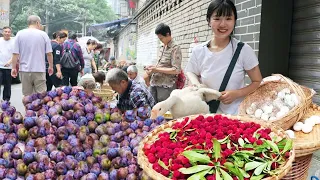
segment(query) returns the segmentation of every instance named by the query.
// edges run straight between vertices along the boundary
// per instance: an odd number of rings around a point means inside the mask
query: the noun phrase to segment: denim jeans
[[[84,68],[84,74],[92,74],[92,68],[91,67],[89,68]]]

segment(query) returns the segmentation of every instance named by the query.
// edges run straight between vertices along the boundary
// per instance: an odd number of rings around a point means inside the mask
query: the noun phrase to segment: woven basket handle
[[[299,96],[301,101],[304,101],[304,103],[308,103],[306,102],[307,100],[307,98],[302,88],[298,84],[294,82],[290,79],[280,74],[272,74],[273,76],[277,76],[284,80],[288,85],[289,83],[289,85],[296,95],[297,94]]]

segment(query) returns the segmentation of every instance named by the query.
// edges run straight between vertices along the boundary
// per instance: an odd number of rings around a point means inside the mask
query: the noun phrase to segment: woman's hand
[[[150,65],[152,66],[148,66],[147,65],[146,70],[152,73],[155,72],[156,66]]]
[[[238,90],[227,90],[229,91],[225,91],[221,92],[222,94],[220,98],[218,99],[224,104],[230,104],[236,100],[236,99],[240,97],[239,92]]]
[[[152,71],[150,70],[145,70],[146,74],[150,76],[152,73]]]

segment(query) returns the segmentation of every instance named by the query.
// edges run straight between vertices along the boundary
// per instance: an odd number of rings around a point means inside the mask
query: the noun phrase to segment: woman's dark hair
[[[66,38],[68,35],[64,32],[60,31],[56,33],[56,37],[62,38]]]
[[[69,39],[73,39],[73,40],[77,39],[77,34],[72,34],[69,38]]]
[[[86,44],[88,45],[92,44],[90,45],[96,45],[98,43],[94,40],[89,39]]]
[[[103,48],[102,44],[98,43],[97,44],[97,45],[95,49],[95,50],[102,49]]]
[[[52,38],[55,39],[57,38],[57,33],[55,31],[52,35]]]
[[[157,35],[160,34],[164,36],[166,36],[169,32],[170,37],[171,35],[171,31],[169,26],[163,23],[162,23],[158,25],[157,26],[155,30],[155,34]]]
[[[210,22],[212,15],[215,11],[217,17],[224,16],[232,16],[232,12],[234,14],[235,20],[236,22],[237,18],[237,12],[236,8],[234,4],[231,0],[213,0],[209,5],[207,12],[207,21]]]
[[[93,76],[95,79],[95,81],[101,84],[103,84],[103,80],[104,82],[106,78],[106,76],[104,72],[99,71],[95,73],[94,72]]]

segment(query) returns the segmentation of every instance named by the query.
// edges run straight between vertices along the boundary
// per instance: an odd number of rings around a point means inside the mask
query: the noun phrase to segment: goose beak
[[[151,111],[151,117],[150,118],[152,119],[156,119],[158,115],[159,111],[154,109],[152,110]]]

